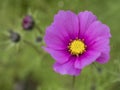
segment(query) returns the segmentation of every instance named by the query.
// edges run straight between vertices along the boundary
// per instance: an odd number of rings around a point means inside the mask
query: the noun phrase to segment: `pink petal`
[[[110,50],[109,39],[107,38],[101,37],[99,37],[94,40],[92,42],[90,46],[90,49],[93,49],[102,53],[101,54],[100,56],[96,61],[102,64],[108,62],[110,57],[109,53],[110,55]]]
[[[71,59],[67,62],[63,64],[57,63],[57,61],[54,65],[54,70],[59,73],[63,75],[66,74],[73,75],[71,76],[76,76],[80,74],[81,70],[80,69],[76,69],[74,66],[75,60],[74,59],[76,58],[69,58]]]
[[[74,38],[78,37],[79,29],[79,23],[78,16],[72,12],[70,11],[61,11],[63,10],[59,11],[57,15],[55,15],[54,19],[54,23],[56,27],[56,28],[60,30],[60,32],[57,30],[60,35],[64,36],[63,32],[64,33],[68,34],[69,37],[73,39],[76,39]]]
[[[79,22],[80,28],[80,37],[82,37],[91,24],[92,23],[97,20],[97,18],[93,13],[89,11],[84,11],[86,12],[80,12],[78,15],[80,23]]]
[[[54,22],[47,28],[44,39],[47,46],[54,49],[61,50],[65,49],[67,46],[71,38],[72,39],[76,39],[74,38],[78,37],[79,27],[78,20],[78,16],[73,13],[74,12],[68,11],[59,11],[58,14],[56,14],[54,18]]]
[[[69,42],[68,43],[69,39],[69,38],[63,36],[62,38],[62,36],[57,30],[56,32],[55,26],[52,25],[48,27],[46,31],[46,33],[44,37],[44,40],[47,46],[54,49],[59,50],[61,50],[66,49]]]
[[[109,48],[110,44],[109,46],[110,40],[107,38],[101,37],[97,37],[99,38],[95,38],[93,41],[91,41],[89,45],[89,49],[91,49],[102,52],[108,51],[107,52],[111,51],[110,50],[110,46]]]
[[[89,50],[84,53],[84,54],[77,58],[76,62],[75,63],[75,67],[79,69],[83,69],[84,67],[89,65],[90,64],[91,64],[96,61],[96,60],[100,55],[100,53],[96,51],[92,50]]]
[[[110,52],[102,52],[100,56],[100,57],[95,61],[101,64],[107,63],[109,61],[110,57]]]
[[[109,27],[104,24],[103,24],[99,21],[94,21],[96,22],[92,23],[86,31],[84,37],[87,39],[88,43],[89,43],[98,37],[102,37],[107,38],[109,39],[111,36]]]
[[[65,50],[56,50],[45,47],[42,48],[49,53],[56,61],[60,63],[64,63],[69,60],[70,54]]]

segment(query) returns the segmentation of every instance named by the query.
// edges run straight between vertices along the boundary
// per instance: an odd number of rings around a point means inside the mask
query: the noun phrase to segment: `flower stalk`
[[[35,27],[38,31],[41,36],[43,33],[41,29],[38,25],[35,25]]]
[[[35,45],[30,42],[26,40],[23,40],[24,43],[30,46],[40,55],[40,53],[41,53]]]
[[[71,90],[75,90],[75,84],[76,76],[73,76],[72,79],[72,83],[71,87],[72,85]]]

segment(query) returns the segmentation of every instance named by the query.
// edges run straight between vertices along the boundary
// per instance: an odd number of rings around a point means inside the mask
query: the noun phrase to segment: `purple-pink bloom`
[[[101,23],[97,18],[92,12],[88,11],[81,12],[77,15],[74,13],[70,11],[59,11],[58,14],[55,15],[53,23],[46,29],[46,34],[45,32],[44,40],[46,44],[46,48],[45,46],[44,48],[55,60],[56,61],[53,68],[54,68],[55,71],[61,74],[67,74],[75,76],[79,75],[82,69],[87,66],[93,63],[93,62],[97,62],[101,64],[103,64],[109,61],[110,55],[110,44],[109,46],[110,38],[111,36],[109,27],[106,25]]]
[[[34,27],[35,22],[34,21],[32,17],[33,16],[27,15],[23,18],[22,25],[23,29],[28,30],[32,30]]]

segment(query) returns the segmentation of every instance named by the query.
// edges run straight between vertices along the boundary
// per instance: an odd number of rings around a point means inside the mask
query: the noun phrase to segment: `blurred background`
[[[96,66],[92,65],[89,66],[85,68],[82,72],[76,79],[76,85],[75,83],[76,90],[120,90],[120,34],[120,0],[0,0],[0,90],[70,90],[71,86],[72,77],[67,75],[62,76],[54,72],[52,68],[54,61],[51,56],[44,52],[41,47],[45,44],[42,40],[43,34],[44,36],[45,29],[53,20],[54,15],[60,10],[71,10],[75,12],[75,13],[79,13],[80,11],[89,10],[93,12],[101,21],[109,26],[110,26],[112,35],[111,42],[111,58],[108,64],[101,65],[97,63],[96,62]],[[32,16],[37,27],[38,28],[34,28],[31,30],[24,30],[22,26],[22,22],[23,18],[27,15],[31,15]],[[38,32],[41,30],[42,34]]]

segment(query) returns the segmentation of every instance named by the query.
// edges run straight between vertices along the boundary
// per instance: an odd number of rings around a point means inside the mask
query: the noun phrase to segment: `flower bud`
[[[22,22],[22,26],[24,30],[32,30],[34,27],[35,23],[32,17],[33,16],[30,16],[28,15],[24,17]]]
[[[98,67],[97,69],[98,73],[102,73],[102,68]]]
[[[10,32],[10,37],[11,41],[15,43],[19,42],[21,38],[19,34],[15,32]]]
[[[38,36],[36,39],[36,42],[41,42],[42,41],[42,37]]]
[[[90,90],[96,90],[96,85],[94,84],[92,84]]]

